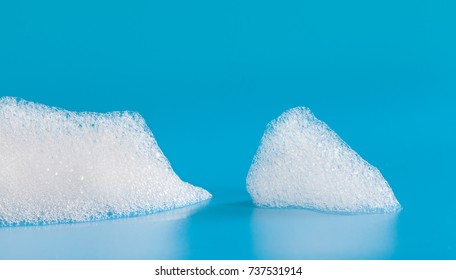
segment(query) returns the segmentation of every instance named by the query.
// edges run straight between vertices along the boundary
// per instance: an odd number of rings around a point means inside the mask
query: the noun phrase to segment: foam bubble
[[[268,207],[298,207],[333,212],[361,213],[382,212],[393,212],[400,209],[400,205],[387,182],[378,170],[363,159],[353,150],[334,132],[327,125],[316,118],[308,108],[298,107],[283,113],[280,117],[269,124],[248,174],[247,181],[247,189],[256,205]]]
[[[158,146],[151,132],[140,115],[134,112],[90,113],[76,113],[4,96],[0,101],[0,225],[45,224],[61,222],[79,222],[151,213],[191,205],[212,197],[206,190],[181,181]]]

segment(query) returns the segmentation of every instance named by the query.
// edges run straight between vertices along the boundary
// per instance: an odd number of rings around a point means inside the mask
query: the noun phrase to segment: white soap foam
[[[327,125],[316,118],[309,109],[301,107],[288,110],[277,119],[270,123],[264,135],[247,177],[247,189],[256,205],[268,207],[297,207],[332,212],[361,213],[384,212],[393,212],[400,209],[400,205],[390,187],[379,171],[363,159],[353,150],[334,132]]]
[[[76,113],[4,96],[0,101],[0,225],[26,225],[47,224],[61,222],[78,222],[145,214],[186,206],[209,199],[211,195],[205,190],[182,181],[174,172],[143,119],[138,113],[131,112],[93,113]]]

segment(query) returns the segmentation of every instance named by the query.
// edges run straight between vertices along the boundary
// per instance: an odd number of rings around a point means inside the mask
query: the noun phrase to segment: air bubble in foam
[[[363,159],[353,150],[334,132],[324,123],[316,118],[309,109],[301,107],[288,110],[268,125],[247,177],[247,189],[256,205],[268,207],[297,207],[332,212],[361,213],[384,212],[393,212],[400,209],[400,205],[390,187],[379,171]]]
[[[208,199],[212,196],[205,190],[182,181],[174,172],[159,147],[143,118],[135,112],[89,113],[76,113],[4,96],[0,101],[0,225],[47,224],[61,222],[79,222],[151,213],[191,205]]]

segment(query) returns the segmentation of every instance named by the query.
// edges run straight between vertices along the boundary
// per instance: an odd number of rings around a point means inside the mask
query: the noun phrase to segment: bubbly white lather
[[[256,154],[247,178],[247,189],[256,205],[268,207],[297,207],[332,212],[361,213],[384,212],[393,212],[400,209],[400,205],[389,185],[378,170],[363,159],[353,150],[333,131],[324,123],[316,118],[309,109],[301,107],[288,110],[269,124]]]
[[[184,182],[175,174],[142,117],[137,113],[132,112],[92,113],[76,113],[9,97],[2,97],[0,101],[0,225],[45,224],[60,222],[79,222],[150,213],[191,205],[212,197],[207,191]]]

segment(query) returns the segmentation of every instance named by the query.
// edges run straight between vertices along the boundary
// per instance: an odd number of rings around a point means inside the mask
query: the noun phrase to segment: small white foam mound
[[[299,207],[331,212],[361,213],[384,212],[393,212],[399,210],[400,206],[390,187],[379,171],[363,159],[354,151],[334,132],[327,125],[316,118],[308,108],[298,107],[283,113],[280,117],[269,124],[248,174],[247,181],[247,189],[256,205],[268,207]]]
[[[212,196],[205,190],[181,181],[174,171],[158,146],[151,132],[140,115],[132,112],[94,113],[77,113],[50,107],[9,97],[2,97],[0,101],[0,225],[45,224],[60,222],[78,222],[151,213],[186,206],[208,199]]]

